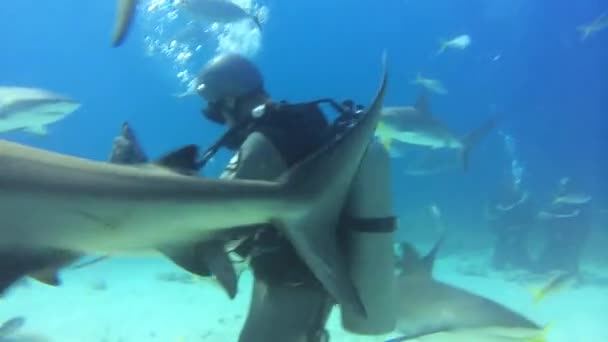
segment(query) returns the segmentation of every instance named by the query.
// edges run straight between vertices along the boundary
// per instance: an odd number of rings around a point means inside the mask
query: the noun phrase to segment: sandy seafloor
[[[40,341],[89,341],[94,342],[161,341],[174,342],[197,341],[235,341],[246,314],[252,278],[250,272],[245,272],[240,279],[238,297],[230,301],[219,287],[205,281],[196,280],[190,283],[161,280],[159,274],[184,274],[181,270],[162,257],[124,257],[111,259],[77,270],[62,271],[63,286],[55,288],[30,280],[13,288],[0,302],[0,322],[16,316],[26,317],[25,325],[12,337],[0,337],[1,342],[16,341],[27,342]],[[594,266],[585,266],[585,272],[593,281],[559,291],[537,305],[533,303],[530,291],[535,285],[543,284],[543,280],[523,281],[521,277],[481,270],[480,260],[487,259],[487,255],[460,257],[450,256],[437,259],[435,277],[507,305],[541,324],[553,323],[547,337],[550,342],[608,341],[608,272]],[[368,337],[350,335],[341,329],[338,309],[333,311],[328,325],[333,341],[382,341],[395,335]],[[28,336],[46,339],[20,339]]]

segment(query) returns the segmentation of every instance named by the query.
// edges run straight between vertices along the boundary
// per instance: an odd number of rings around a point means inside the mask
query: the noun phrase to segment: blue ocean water
[[[191,32],[182,31],[188,19],[161,0],[141,0],[133,32],[121,48],[110,48],[110,38],[115,9],[114,1],[21,0],[0,2],[0,84],[39,87],[66,94],[83,104],[73,115],[51,126],[46,137],[23,132],[0,132],[1,138],[65,153],[100,160],[108,159],[113,137],[118,134],[122,121],[128,121],[135,129],[149,156],[157,156],[190,142],[208,146],[221,134],[223,128],[205,121],[199,112],[205,103],[196,96],[174,96],[187,90],[189,80],[210,58],[223,51],[238,51],[252,58],[264,74],[266,87],[274,98],[295,102],[327,97],[367,104],[378,84],[381,69],[380,56],[385,49],[390,58],[390,87],[385,103],[389,105],[413,105],[420,89],[410,83],[419,74],[442,81],[449,93],[430,97],[431,111],[462,136],[492,115],[500,116],[498,127],[473,150],[469,173],[457,169],[423,177],[407,176],[403,171],[408,160],[394,159],[393,168],[395,207],[404,225],[398,235],[401,240],[409,238],[407,223],[416,224],[430,204],[439,204],[446,226],[454,227],[455,235],[472,236],[483,227],[483,207],[492,192],[508,179],[517,179],[542,200],[548,201],[560,177],[568,176],[593,196],[598,211],[596,228],[606,233],[608,198],[608,139],[608,28],[582,41],[576,28],[608,10],[605,0],[564,1],[478,0],[292,1],[267,0],[255,4],[265,15],[261,34],[246,22],[226,28],[204,24]],[[467,33],[473,41],[468,48],[435,55],[442,39],[448,39]],[[205,170],[209,175],[220,172],[229,155],[223,153]],[[170,44],[176,36],[185,47]]]

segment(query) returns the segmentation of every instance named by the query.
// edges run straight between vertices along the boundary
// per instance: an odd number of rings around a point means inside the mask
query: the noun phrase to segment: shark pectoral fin
[[[173,246],[158,248],[159,251],[177,265],[189,272],[197,275],[203,277],[215,276],[216,279],[225,290],[231,299],[235,298],[237,291],[237,275],[234,267],[224,247],[223,241],[217,240],[210,240],[212,241],[199,242],[191,244]]]
[[[198,157],[198,153],[199,151],[197,145],[188,145],[169,153],[155,161],[154,163],[158,165],[163,166],[176,171],[182,171],[189,172],[193,171],[198,170],[196,161]]]
[[[25,276],[30,276],[39,281],[46,284],[55,286],[61,284],[57,275],[59,269],[70,264],[79,258],[81,255],[76,253],[62,250],[50,249],[44,249],[40,250],[0,250],[0,295],[8,289],[17,281]]]
[[[47,130],[46,126],[30,126],[25,128],[24,127],[24,131],[34,134],[43,136],[48,134],[48,128]]]
[[[52,286],[59,286],[61,282],[58,275],[58,269],[54,268],[48,268],[50,269],[45,269],[29,274],[29,276],[44,284]]]
[[[291,242],[297,253],[328,292],[341,306],[347,307],[363,316],[361,317],[367,317],[367,313],[359,294],[350,277],[345,260],[337,241],[337,233],[335,229],[328,229],[332,226],[325,224],[318,225],[308,220],[300,222],[291,223],[288,227],[275,222],[274,225],[282,230],[287,236]]]

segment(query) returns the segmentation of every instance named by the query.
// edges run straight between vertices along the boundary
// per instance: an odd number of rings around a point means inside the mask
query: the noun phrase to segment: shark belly
[[[58,112],[48,113],[42,113],[32,110],[28,111],[22,111],[0,120],[0,132],[6,132],[24,129],[41,129],[48,125],[63,119],[69,114],[67,113]]]

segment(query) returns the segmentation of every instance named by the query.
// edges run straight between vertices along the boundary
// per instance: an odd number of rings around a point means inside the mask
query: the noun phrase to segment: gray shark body
[[[289,170],[274,182],[208,179],[176,173],[169,169],[153,165],[137,167],[83,159],[8,142],[0,142],[0,249],[20,251],[54,249],[85,253],[115,253],[123,251],[154,249],[167,245],[211,240],[235,227],[271,223],[289,239],[298,253],[315,275],[338,302],[366,314],[350,278],[336,240],[336,227],[344,200],[378,122],[387,80],[385,71],[380,89],[370,106],[353,127],[326,146]]]
[[[243,8],[239,6],[231,0],[180,0],[177,5],[189,11],[194,16],[206,20],[210,22],[227,23],[235,22],[246,19],[251,19],[261,31],[261,24],[257,16],[247,13]]]
[[[397,281],[399,301],[398,322],[398,329],[408,335],[390,340],[392,342],[413,340],[422,341],[526,341],[530,338],[542,336],[544,329],[532,321],[508,308],[493,301],[465,290],[434,279],[432,273],[435,256],[440,245],[441,239],[426,257],[420,258],[412,246],[406,243],[401,244],[402,248],[402,272]]]
[[[415,106],[407,106],[385,107],[382,114],[380,124],[377,130],[377,134],[387,148],[391,149],[392,141],[398,141],[402,143],[428,147],[434,149],[454,149],[460,151],[463,166],[466,170],[468,166],[468,159],[471,148],[495,126],[495,119],[488,120],[479,127],[463,137],[457,136],[448,126],[431,114],[426,96],[423,95],[419,97]]]
[[[47,126],[65,118],[71,113],[80,107],[79,103],[67,97],[44,89],[25,87],[0,87],[0,132],[7,132],[21,130],[37,134],[45,134]]]

